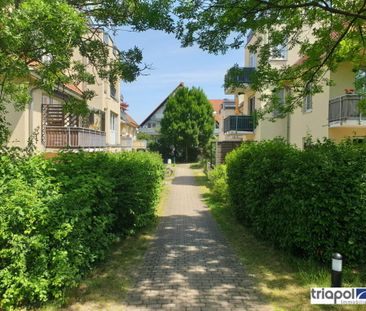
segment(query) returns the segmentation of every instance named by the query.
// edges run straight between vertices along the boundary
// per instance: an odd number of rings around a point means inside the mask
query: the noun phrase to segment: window
[[[352,137],[352,142],[355,144],[361,144],[365,143],[366,139],[366,137],[354,137],[353,139]]]
[[[256,66],[256,54],[251,52],[250,51],[249,60],[249,67],[251,67],[255,68]]]
[[[110,82],[110,96],[115,99],[116,99],[117,91],[116,87],[115,86],[111,80]]]
[[[271,52],[271,60],[286,60],[287,58],[287,45],[282,45],[282,44],[273,48]]]
[[[109,44],[109,34],[107,32],[103,32],[103,43],[107,45]]]
[[[312,110],[312,94],[307,94],[304,98],[304,104],[303,108],[304,112],[311,112]],[[308,85],[306,88],[307,93],[309,91],[310,93],[311,89],[311,85]]]
[[[277,98],[276,107],[274,111],[273,112],[273,116],[276,117],[280,116],[281,114],[280,106],[284,105],[285,103],[285,90],[283,87],[282,89],[275,91],[274,97],[275,96]]]
[[[117,130],[117,115],[115,113],[111,112],[110,113],[110,130],[113,131]]]
[[[254,96],[250,98],[249,99],[248,111],[249,115],[253,115],[255,111],[255,98]]]
[[[355,77],[355,85],[357,93],[365,93],[366,91],[366,69],[361,69],[357,71]]]

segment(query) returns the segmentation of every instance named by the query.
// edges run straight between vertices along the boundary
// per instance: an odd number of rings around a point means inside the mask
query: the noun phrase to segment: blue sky
[[[212,55],[197,48],[199,47],[181,48],[179,41],[174,38],[174,36],[158,31],[150,31],[138,33],[125,31],[121,31],[113,38],[118,48],[125,50],[132,47],[137,46],[142,50],[145,63],[150,65],[153,69],[146,72],[147,76],[141,76],[135,81],[131,83],[122,83],[122,93],[126,102],[129,104],[129,114],[139,123],[143,121],[167,96],[180,82],[184,82],[186,86],[190,87],[194,86],[202,88],[209,99],[215,99],[230,98],[230,96],[224,94],[223,86],[225,71],[236,63],[243,66],[244,49],[235,50],[231,51],[224,55]]]

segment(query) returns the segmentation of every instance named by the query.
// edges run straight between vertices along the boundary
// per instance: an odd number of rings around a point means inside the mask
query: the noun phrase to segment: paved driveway
[[[127,310],[229,310],[272,310],[258,298],[251,283],[238,260],[233,254],[231,250],[210,213],[203,203],[191,169],[186,165],[178,165],[176,171],[175,177],[171,183],[164,214],[159,224],[155,240],[146,255],[134,287],[129,293]]]

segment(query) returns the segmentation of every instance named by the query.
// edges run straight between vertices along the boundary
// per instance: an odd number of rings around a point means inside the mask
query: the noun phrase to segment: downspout
[[[34,91],[38,88],[34,87],[33,88],[29,90],[29,94],[31,98],[31,99],[28,110],[28,139],[29,139],[33,132],[33,116],[34,102],[33,95]]]
[[[290,143],[290,124],[291,118],[290,120],[291,113],[288,113],[287,116],[287,142]]]

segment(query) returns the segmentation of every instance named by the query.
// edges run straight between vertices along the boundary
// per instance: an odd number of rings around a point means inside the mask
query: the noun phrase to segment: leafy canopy
[[[301,104],[305,95],[322,91],[322,85],[333,83],[325,78],[325,73],[329,70],[335,70],[341,62],[348,61],[353,63],[355,71],[365,65],[365,41],[366,2],[362,0],[334,0],[330,1],[284,0],[273,1],[265,0],[224,0],[202,1],[181,0],[176,8],[176,12],[179,17],[177,29],[177,36],[185,47],[196,43],[203,49],[213,53],[224,52],[231,48],[241,48],[246,42],[247,35],[254,31],[256,37],[250,42],[249,49],[257,54],[259,59],[251,86],[254,90],[263,91],[269,88],[279,89],[285,86],[291,86],[291,93],[286,100],[286,105],[282,105],[282,114],[291,111],[297,106]],[[300,48],[299,56],[304,58],[295,66],[284,66],[275,68],[268,63],[270,56],[277,47],[287,45],[289,49]],[[269,102],[273,102],[273,96],[264,96]],[[312,84],[311,88],[305,86]]]
[[[87,63],[93,65],[100,77],[115,82],[119,79],[129,82],[134,80],[146,66],[142,62],[142,55],[140,50],[136,47],[126,51],[117,52],[116,57],[109,57],[108,46],[101,41],[103,31],[118,31],[122,26],[134,31],[142,31],[151,28],[172,31],[172,21],[169,15],[169,2],[165,0],[152,1],[144,0],[45,0],[1,0],[0,6],[0,145],[5,142],[8,135],[5,113],[6,103],[12,103],[19,109],[23,108],[30,100],[29,87],[40,87],[51,94],[57,87],[62,87],[66,84],[77,84],[81,82],[94,83],[95,76],[87,71],[84,63],[78,62],[72,57],[75,50],[87,59]],[[95,95],[89,91],[85,91],[82,100],[67,107],[78,105],[87,108],[86,101]],[[79,107],[76,111],[84,111]]]
[[[190,89],[184,87],[177,90],[174,96],[170,97],[167,103],[163,118],[161,122],[161,129],[162,141],[168,146],[173,147],[178,155],[185,155],[185,161],[193,159],[198,153],[202,154],[206,152],[210,141],[213,135],[214,126],[213,109],[204,92],[200,89],[194,87]]]

